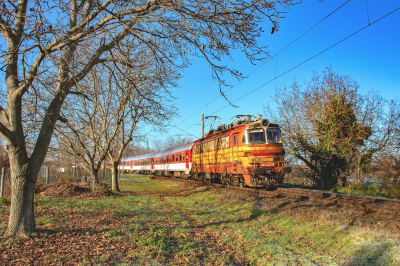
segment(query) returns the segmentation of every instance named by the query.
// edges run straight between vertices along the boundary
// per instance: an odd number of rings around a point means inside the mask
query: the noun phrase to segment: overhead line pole
[[[204,136],[204,114],[202,114],[202,139]]]

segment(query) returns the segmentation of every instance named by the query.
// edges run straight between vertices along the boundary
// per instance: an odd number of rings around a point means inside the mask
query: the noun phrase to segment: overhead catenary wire
[[[259,69],[274,58],[293,44],[313,29],[332,15],[352,0],[348,0],[345,2],[333,11],[302,34],[275,54],[273,57],[269,56],[268,60],[261,64],[252,71],[246,75],[248,77]],[[197,113],[201,110],[206,107],[208,108],[209,107],[207,106],[216,100],[221,97],[221,93],[219,95],[209,102],[197,110],[177,124],[178,125],[179,125],[189,118],[196,114]],[[242,81],[238,81],[238,82],[222,93],[224,93],[228,92],[228,91],[233,89],[236,85],[240,83]],[[193,125],[187,128],[187,129],[193,126],[195,125]],[[277,66],[277,60],[276,62],[276,68]]]
[[[378,22],[397,11],[400,10],[400,6],[392,11],[383,16],[364,27],[360,29],[339,41],[318,53],[293,67],[272,79],[256,88],[240,97],[234,101],[231,102],[234,103],[240,100],[254,92],[267,85],[273,81],[283,76],[302,65],[318,56],[329,50],[339,44],[354,36],[364,30]],[[215,114],[229,106],[231,105],[229,104],[228,104],[223,107],[211,114],[211,115]],[[195,124],[185,129],[187,130],[197,124],[198,122]]]

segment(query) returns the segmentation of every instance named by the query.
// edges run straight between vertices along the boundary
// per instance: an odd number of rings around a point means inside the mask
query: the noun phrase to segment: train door
[[[232,140],[232,161],[237,162],[239,161],[238,154],[238,133],[237,133],[233,135]]]

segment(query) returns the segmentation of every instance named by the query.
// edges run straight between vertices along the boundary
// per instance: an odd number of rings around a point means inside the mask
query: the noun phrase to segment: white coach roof
[[[186,144],[172,148],[161,151],[157,153],[150,153],[142,155],[131,157],[122,158],[121,161],[129,161],[136,160],[147,159],[151,158],[165,155],[173,153],[181,152],[182,151],[189,150],[193,144],[194,143],[188,143],[190,144]]]
[[[165,155],[173,153],[181,152],[182,151],[189,150],[193,144],[194,143],[188,143],[190,144],[186,144],[172,148],[164,150],[160,152],[154,154],[154,157],[156,157]]]

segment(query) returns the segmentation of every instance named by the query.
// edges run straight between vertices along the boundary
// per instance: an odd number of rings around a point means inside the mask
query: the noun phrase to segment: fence
[[[78,167],[71,166],[67,167],[55,167],[53,164],[48,166],[42,166],[38,175],[36,184],[48,185],[67,182],[70,183],[89,182],[90,178],[86,172],[82,169]],[[0,197],[5,197],[9,198],[11,195],[11,182],[10,169],[6,167],[2,167],[0,173],[1,171]],[[100,183],[108,183],[111,187],[111,169],[106,168],[99,170],[98,175]]]
[[[51,184],[68,182],[66,183],[90,182],[90,177],[88,173],[82,168],[78,166],[74,166],[72,165],[64,167],[57,167],[53,165],[47,166],[42,166],[40,171],[38,175],[37,183],[47,185]],[[111,169],[105,168],[104,170],[103,168],[98,171],[98,176],[100,183],[106,183],[111,185]]]

